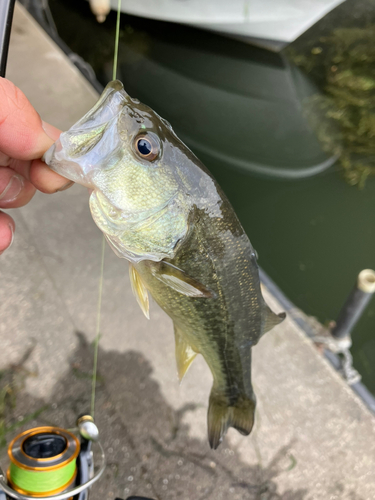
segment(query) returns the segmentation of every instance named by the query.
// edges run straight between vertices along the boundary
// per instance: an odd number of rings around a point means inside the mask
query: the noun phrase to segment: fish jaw
[[[139,214],[138,218],[130,215],[123,217],[124,213],[120,211],[116,212],[109,209],[110,204],[104,195],[97,191],[92,193],[90,197],[90,208],[92,216],[96,224],[105,235],[108,242],[112,249],[118,257],[125,258],[130,262],[134,264],[144,260],[158,262],[165,258],[173,258],[177,244],[184,237],[188,230],[188,208],[174,209],[174,203],[178,203],[178,198],[153,212]]]
[[[48,166],[54,171],[70,180],[83,185],[91,189],[95,188],[92,178],[93,171],[104,167],[110,156],[118,157],[121,146],[117,130],[117,124],[126,103],[130,98],[124,90],[121,82],[113,81],[107,85],[98,101],[88,113],[71,127],[68,131],[62,133],[57,141],[44,154],[43,159]]]
[[[54,171],[60,175],[74,182],[87,187],[90,189],[94,189],[94,185],[90,182],[78,163],[64,158],[60,139],[58,139],[47,151],[43,156],[42,160]]]

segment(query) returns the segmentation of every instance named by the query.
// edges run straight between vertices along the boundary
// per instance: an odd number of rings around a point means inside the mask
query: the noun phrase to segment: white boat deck
[[[181,1],[171,0],[141,0],[122,0],[122,11],[131,14],[143,17],[191,25],[236,36],[265,39],[289,44],[329,12],[345,0],[206,0],[185,0]],[[117,10],[118,0],[111,0],[111,7]]]

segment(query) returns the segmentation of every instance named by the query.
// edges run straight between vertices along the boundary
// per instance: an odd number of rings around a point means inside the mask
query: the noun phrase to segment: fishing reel
[[[73,500],[88,500],[88,490],[101,476],[105,469],[105,455],[102,446],[98,440],[99,436],[98,429],[90,415],[84,415],[77,420],[79,438],[71,432],[57,427],[38,427],[19,434],[9,445],[8,452],[10,463],[6,477],[0,467],[0,500],[34,500],[38,498],[60,500],[68,499]],[[98,444],[101,454],[101,467],[94,473],[94,457],[92,449],[93,441]]]
[[[67,430],[56,427],[40,427],[28,430],[20,434],[9,444],[8,451],[10,465],[5,476],[0,467],[0,500],[40,500],[88,500],[90,487],[100,478],[105,469],[105,456],[103,448],[99,441],[99,432],[91,415],[84,415],[77,419],[77,433],[79,437]],[[92,449],[93,442],[97,442],[101,455],[101,464],[96,473],[94,470],[94,457]],[[148,498],[131,496],[127,500],[153,500]]]

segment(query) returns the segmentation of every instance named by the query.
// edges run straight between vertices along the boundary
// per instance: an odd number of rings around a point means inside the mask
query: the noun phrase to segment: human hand
[[[45,193],[52,193],[66,189],[74,183],[55,173],[40,159],[44,153],[60,135],[60,131],[54,127],[42,121],[40,117],[26,97],[14,84],[4,78],[0,78],[0,208],[15,208],[23,206],[29,202],[37,189]],[[14,220],[7,214],[0,211],[0,254],[9,247],[12,241],[15,228]]]

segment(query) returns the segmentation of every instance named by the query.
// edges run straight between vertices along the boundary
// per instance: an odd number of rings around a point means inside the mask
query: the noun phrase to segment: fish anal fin
[[[142,311],[148,320],[150,319],[149,312],[149,302],[148,293],[146,288],[139,274],[133,265],[129,264],[129,273],[132,291]]]
[[[159,280],[176,291],[187,296],[201,298],[212,298],[216,295],[201,283],[197,280],[191,277],[182,270],[167,262],[163,261],[153,265],[151,269],[152,274]]]
[[[262,331],[262,335],[266,333],[279,324],[285,319],[287,313],[283,312],[278,314],[275,314],[266,304],[264,314],[264,319]]]
[[[207,419],[208,421],[208,436],[210,447],[215,450],[222,441],[229,427],[233,427],[243,435],[249,435],[253,427],[255,410],[255,397],[251,398],[245,395],[240,395],[235,405],[228,405],[226,396],[211,392]]]
[[[188,370],[191,364],[197,355],[198,354],[184,339],[182,335],[177,327],[175,327],[175,348],[177,368],[178,375],[180,383]]]

